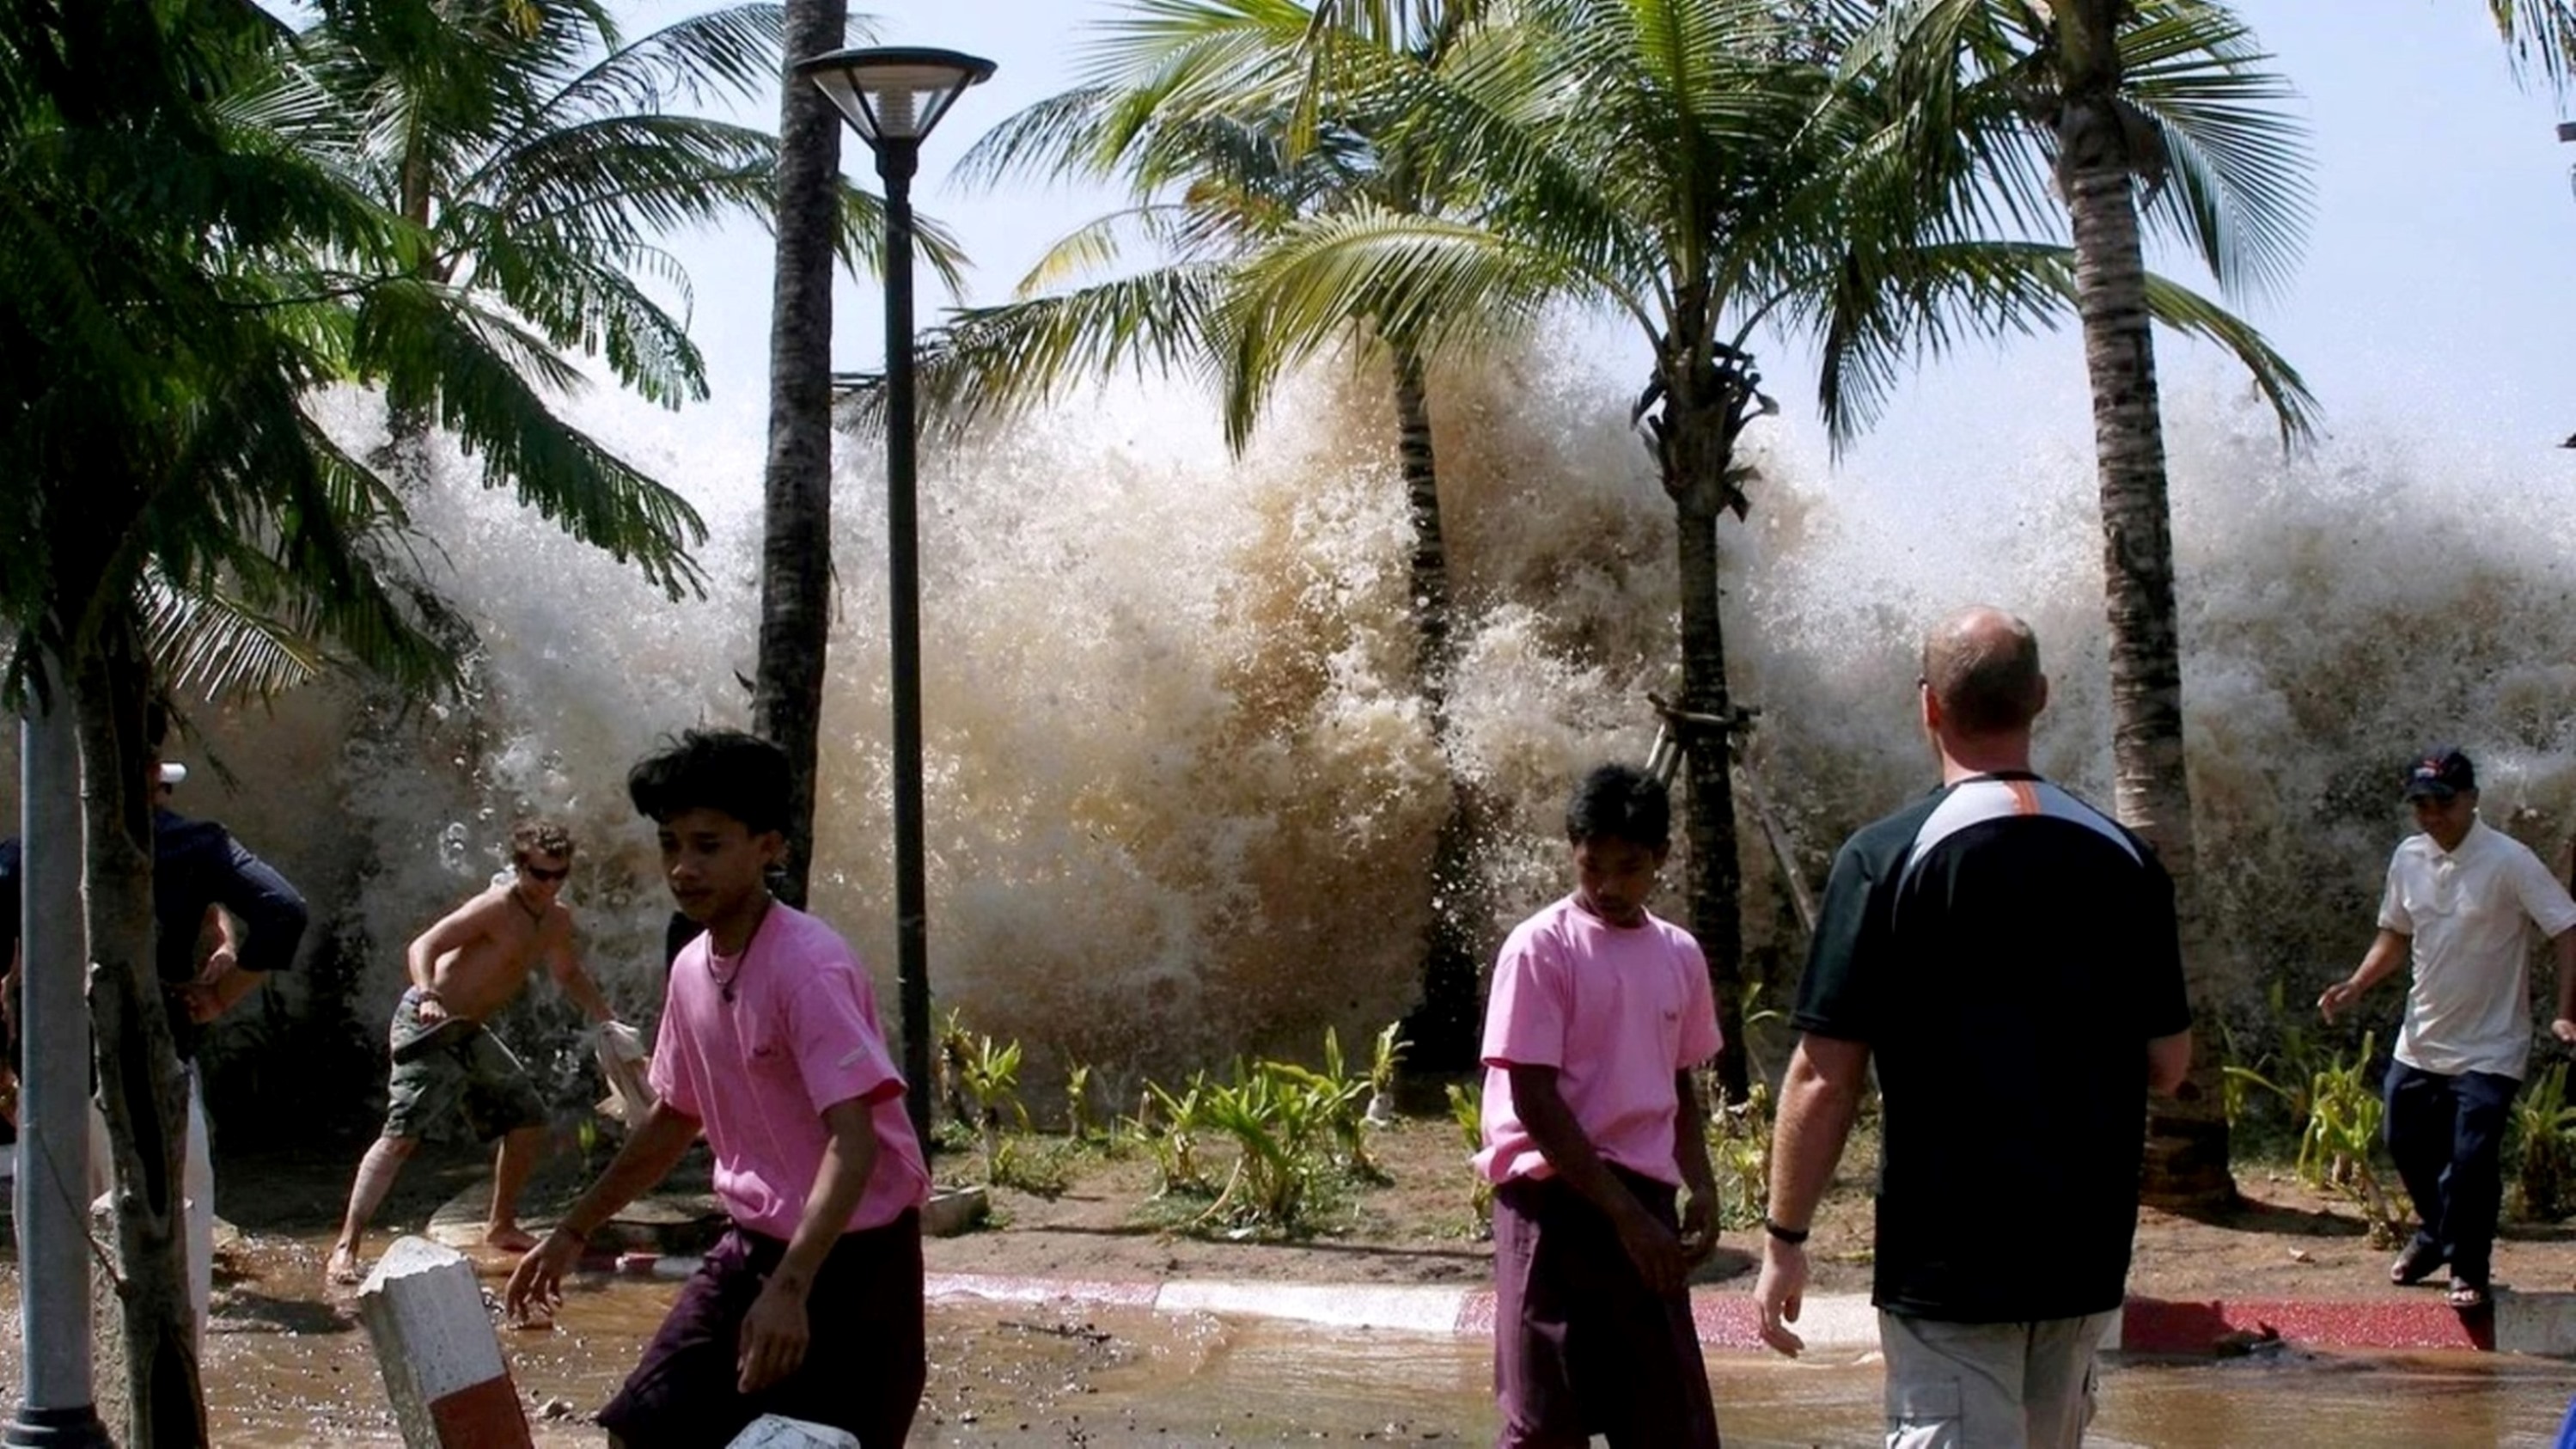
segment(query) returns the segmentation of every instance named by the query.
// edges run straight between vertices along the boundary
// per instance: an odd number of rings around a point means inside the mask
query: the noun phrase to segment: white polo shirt
[[[2455,851],[2444,852],[2427,833],[2411,835],[2397,847],[2390,865],[2377,924],[2411,937],[2412,982],[2394,1056],[2411,1067],[2447,1076],[2474,1071],[2522,1078],[2533,1037],[2527,982],[2533,925],[2548,939],[2576,926],[2576,902],[2527,846],[2475,820]]]

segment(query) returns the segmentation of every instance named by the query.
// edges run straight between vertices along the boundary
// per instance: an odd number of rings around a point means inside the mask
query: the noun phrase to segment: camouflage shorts
[[[521,1127],[544,1125],[547,1111],[520,1061],[480,1023],[456,1020],[425,1026],[418,1017],[420,991],[407,990],[394,1016],[390,1034],[395,1060],[389,1087],[390,1103],[383,1136],[417,1138],[449,1112],[459,1108],[479,1139],[490,1141]]]

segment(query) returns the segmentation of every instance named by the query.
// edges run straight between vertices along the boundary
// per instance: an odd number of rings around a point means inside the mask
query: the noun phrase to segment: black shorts
[[[848,1430],[868,1449],[898,1449],[906,1438],[926,1381],[924,1277],[919,1214],[911,1210],[883,1227],[844,1234],[826,1257],[807,1299],[809,1338],[805,1360],[791,1376],[752,1396],[739,1393],[738,1340],[741,1323],[786,1249],[784,1242],[733,1226],[688,1280],[633,1374],[599,1416],[600,1425],[633,1449],[722,1449],[760,1415],[773,1413]]]

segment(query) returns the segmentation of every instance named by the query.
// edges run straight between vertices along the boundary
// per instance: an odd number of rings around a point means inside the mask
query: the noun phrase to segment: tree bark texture
[[[130,1422],[125,1443],[183,1448],[207,1443],[192,1304],[188,1299],[182,1180],[187,1110],[187,1081],[176,1051],[156,968],[151,806],[140,786],[148,756],[143,724],[149,673],[122,603],[107,606],[108,620],[73,663],[73,699],[82,745],[87,929],[91,956],[88,988],[99,1100],[108,1128]]]
[[[1399,434],[1399,458],[1413,531],[1410,594],[1416,638],[1416,677],[1447,778],[1448,806],[1437,840],[1431,881],[1432,905],[1421,970],[1422,999],[1403,1029],[1411,1065],[1422,1072],[1449,1073],[1470,1070],[1479,1059],[1481,934],[1492,918],[1475,860],[1484,835],[1485,807],[1472,782],[1457,777],[1451,750],[1450,688],[1456,665],[1454,611],[1444,543],[1426,363],[1418,348],[1401,339],[1390,339]]]
[[[1657,361],[1664,411],[1652,424],[1663,486],[1675,506],[1683,673],[1680,707],[1689,714],[1733,722],[1737,717],[1727,674],[1716,527],[1722,514],[1742,507],[1731,472],[1732,454],[1753,396],[1740,357],[1719,366],[1712,342],[1708,288],[1682,289]],[[1743,1038],[1741,868],[1732,775],[1733,728],[1698,731],[1690,737],[1684,763],[1689,925],[1706,955],[1724,1048],[1717,1063],[1718,1080],[1728,1102],[1744,1100],[1751,1082]]]
[[[831,496],[832,456],[830,401],[834,192],[840,164],[841,119],[819,89],[793,75],[794,61],[841,46],[848,16],[845,0],[787,0],[777,197],[769,437],[765,468],[760,632],[752,708],[755,731],[786,750],[794,778],[782,897],[798,907],[805,904],[811,867],[821,704],[832,612]]]
[[[2084,0],[2085,23],[2071,28],[2084,47],[2068,61],[2069,95],[2062,115],[2060,185],[2070,212],[2077,266],[2076,286],[2093,404],[2104,555],[2116,814],[2154,847],[2175,883],[2188,985],[2199,1021],[2190,1073],[2177,1096],[2151,1103],[2144,1194],[2151,1203],[2179,1207],[2220,1207],[2236,1199],[2211,1012],[2215,1004],[2205,912],[2199,909],[2192,814],[2186,767],[2178,612],[2169,494],[2132,165],[2112,100],[2119,71],[2113,32],[2118,7],[2104,0]]]

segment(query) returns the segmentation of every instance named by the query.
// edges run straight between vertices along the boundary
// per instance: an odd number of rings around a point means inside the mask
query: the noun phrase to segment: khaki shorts
[[[419,991],[407,990],[394,1016],[390,1032],[395,1061],[389,1085],[389,1107],[383,1136],[416,1139],[450,1111],[460,1109],[479,1139],[490,1141],[522,1127],[544,1125],[548,1113],[520,1061],[481,1024],[452,1019],[426,1028],[418,1018]]]
[[[2120,1316],[2116,1309],[2079,1318],[1992,1324],[1953,1323],[1881,1312],[1879,1316],[1886,1369],[1886,1449],[2076,1449],[2094,1413],[2096,1350]]]

